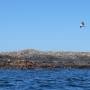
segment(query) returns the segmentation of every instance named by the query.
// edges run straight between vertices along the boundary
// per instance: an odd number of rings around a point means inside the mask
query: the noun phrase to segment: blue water
[[[90,69],[62,69],[59,68],[55,69],[38,69],[22,70],[5,70],[1,69],[0,72],[0,90],[90,90]]]

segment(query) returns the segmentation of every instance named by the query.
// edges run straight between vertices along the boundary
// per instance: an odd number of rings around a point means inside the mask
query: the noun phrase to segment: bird
[[[80,24],[80,28],[86,27],[85,26],[85,24],[83,20]]]

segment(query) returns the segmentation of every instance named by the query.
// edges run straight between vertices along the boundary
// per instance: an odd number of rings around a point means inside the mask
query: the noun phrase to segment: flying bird
[[[85,24],[83,20],[80,24],[80,28],[86,27],[85,26]]]

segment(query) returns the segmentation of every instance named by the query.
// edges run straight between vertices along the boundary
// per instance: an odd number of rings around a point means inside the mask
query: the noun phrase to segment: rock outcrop
[[[20,68],[24,69],[35,68],[51,68],[60,67],[64,67],[68,68],[66,67],[82,68],[90,68],[90,52],[53,52],[51,51],[47,52],[39,51],[32,49],[26,49],[28,50],[24,50],[15,52],[4,52],[0,53],[0,68]]]

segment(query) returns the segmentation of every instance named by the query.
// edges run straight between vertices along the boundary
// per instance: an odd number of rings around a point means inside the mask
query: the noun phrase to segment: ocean
[[[26,70],[28,69],[23,70],[17,69],[0,69],[0,90],[90,90],[90,69],[81,69],[67,68],[69,69],[63,68],[52,68],[54,69],[48,68],[42,68],[44,69],[39,68],[37,69],[32,69]]]

